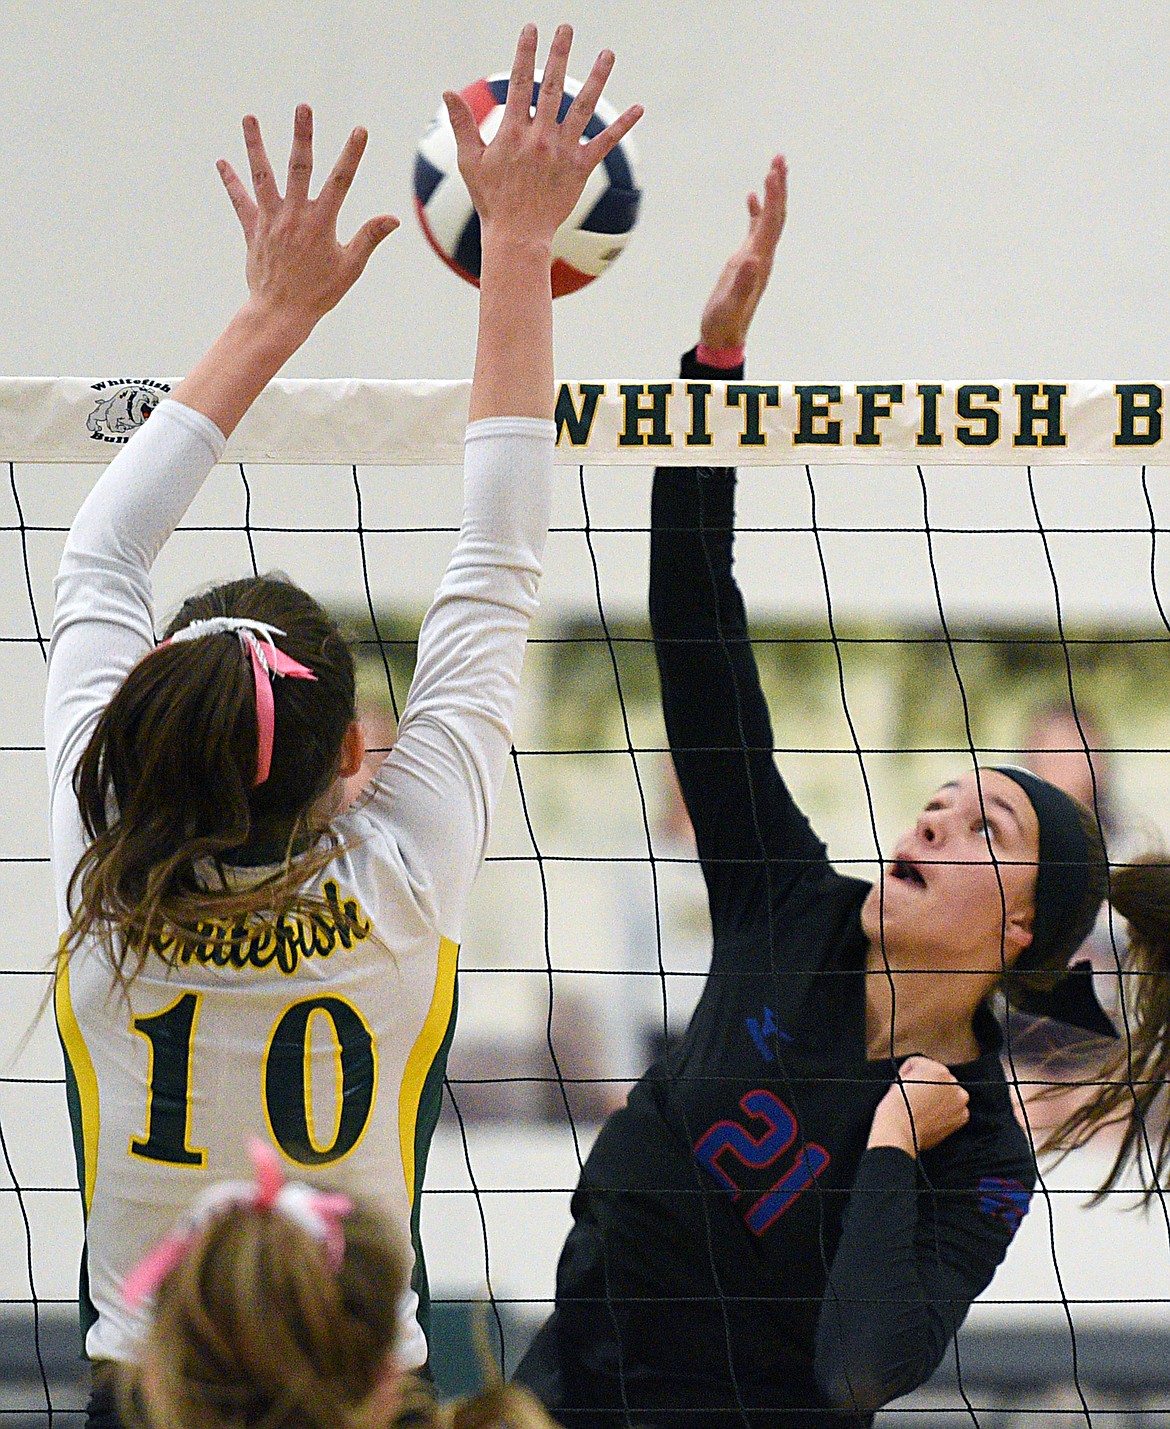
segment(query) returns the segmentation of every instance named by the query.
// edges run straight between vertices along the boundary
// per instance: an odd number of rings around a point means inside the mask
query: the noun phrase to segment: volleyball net
[[[509,775],[465,926],[458,1025],[423,1204],[423,1237],[437,1310],[488,1301],[495,1346],[510,1363],[526,1333],[548,1310],[571,1190],[598,1124],[647,1064],[682,1030],[701,990],[710,937],[701,878],[665,746],[645,605],[650,469],[658,464],[740,467],[736,558],[783,771],[840,868],[871,877],[932,788],[979,762],[1027,762],[1054,753],[1082,777],[1092,755],[1099,807],[1115,860],[1170,835],[1170,440],[1165,435],[1167,384],[1148,382],[803,383],[597,380],[561,384],[553,522]],[[51,1014],[37,1022],[55,942],[41,714],[53,577],[68,524],[101,467],[169,389],[163,381],[0,380],[0,538],[5,574],[0,584],[0,800],[0,1316],[39,1350],[46,1326],[75,1302],[82,1229],[61,1063]],[[409,684],[417,628],[458,531],[468,383],[276,381],[256,404],[154,570],[159,623],[190,589],[254,570],[283,569],[336,613],[356,643],[360,709],[373,751],[387,749]],[[1170,1389],[1111,1367],[1109,1342],[1154,1343],[1170,1329],[1170,1217],[1159,1195],[1149,1213],[1130,1215],[1131,1189],[1083,1209],[1111,1161],[1104,1143],[1049,1167],[1005,1265],[973,1312],[943,1375],[899,1410],[911,1422],[1001,1423],[1020,1401],[979,1368],[979,1336],[1008,1332],[1042,1347],[1031,1408],[1045,1419],[1170,1414]],[[1005,1060],[1037,1142],[1045,1125],[1035,1086],[1084,1074],[1078,1051],[1013,1022]],[[42,1355],[17,1407],[0,1412],[0,1425],[76,1413],[76,1401],[56,1389]],[[1121,1008],[1117,929],[1103,929],[1092,952],[1102,1002]],[[334,1088],[313,1087],[327,1120]]]

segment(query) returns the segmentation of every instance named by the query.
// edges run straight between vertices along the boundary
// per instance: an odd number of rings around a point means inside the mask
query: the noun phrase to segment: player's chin
[[[883,889],[880,884],[875,883],[870,889],[862,905],[860,912],[860,921],[863,932],[871,943],[880,941],[884,925],[888,925],[888,916],[884,907]]]

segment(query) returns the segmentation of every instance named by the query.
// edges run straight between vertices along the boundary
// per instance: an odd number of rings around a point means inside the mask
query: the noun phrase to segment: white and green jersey
[[[344,849],[309,886],[357,919],[288,920],[266,935],[243,933],[225,949],[205,944],[153,952],[125,990],[119,988],[98,942],[81,947],[59,974],[55,998],[87,1225],[80,1298],[88,1355],[106,1360],[132,1357],[139,1324],[120,1298],[121,1280],[209,1182],[250,1176],[246,1140],[258,1134],[280,1149],[290,1176],[361,1196],[410,1234],[416,1255],[414,1288],[403,1307],[402,1363],[416,1368],[427,1356],[417,1310],[427,1287],[418,1246],[419,1195],[455,1017],[460,918],[487,841],[491,810],[505,772],[527,628],[533,614],[549,508],[554,428],[549,420],[502,418],[472,423],[467,430],[464,516],[460,538],[420,633],[417,666],[395,746],[366,796],[333,824]],[[114,459],[83,504],[67,540],[57,581],[46,712],[58,926],[69,926],[68,882],[86,845],[71,779],[98,717],[132,666],[155,646],[149,568],[221,454],[225,441],[209,419],[169,399]]]

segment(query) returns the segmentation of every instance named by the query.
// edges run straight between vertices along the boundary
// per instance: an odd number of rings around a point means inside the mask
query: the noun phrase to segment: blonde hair
[[[405,1259],[379,1217],[358,1206],[345,1219],[346,1254],[336,1275],[329,1271],[322,1246],[283,1213],[235,1205],[214,1218],[159,1287],[139,1365],[119,1369],[119,1406],[125,1423],[182,1429],[364,1429],[363,1405],[378,1383],[397,1336],[396,1308],[406,1282]]]
[[[116,1396],[120,1416],[128,1429],[556,1429],[553,1421],[528,1391],[496,1381],[475,1396],[450,1404],[437,1403],[430,1388],[412,1376],[404,1376],[395,1397],[373,1398],[384,1379],[398,1335],[397,1307],[408,1285],[407,1260],[384,1219],[359,1204],[344,1218],[345,1252],[337,1273],[330,1271],[323,1246],[281,1211],[236,1204],[224,1209],[197,1235],[183,1257],[160,1284],[138,1363],[116,1367]]]

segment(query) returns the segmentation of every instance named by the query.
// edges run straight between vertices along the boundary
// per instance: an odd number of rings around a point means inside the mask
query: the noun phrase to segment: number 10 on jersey
[[[272,1026],[266,1044],[257,1096],[271,1136],[287,1158],[302,1166],[319,1166],[339,1161],[356,1147],[368,1126],[376,1092],[377,1062],[373,1034],[358,1010],[344,998],[327,994],[300,1000],[287,1007]],[[157,1014],[133,1018],[130,1029],[149,1043],[149,1057],[144,1135],[130,1138],[129,1154],[165,1164],[203,1167],[207,1149],[191,1146],[192,1074],[203,994],[189,990]],[[332,1125],[324,1135],[315,1122],[311,1047],[316,1025],[332,1040],[335,1096]],[[221,1094],[246,1097],[247,1087],[228,1085]],[[225,1067],[210,1070],[230,1084],[234,1069]]]

